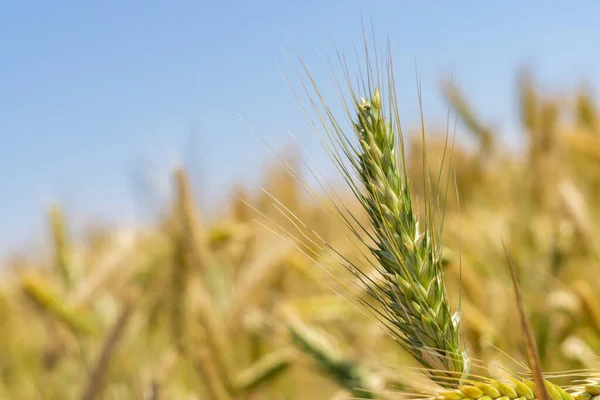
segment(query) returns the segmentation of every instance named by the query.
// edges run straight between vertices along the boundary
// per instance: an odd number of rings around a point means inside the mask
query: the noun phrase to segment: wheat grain
[[[476,400],[532,400],[536,399],[535,390],[535,385],[531,380],[516,378],[512,377],[505,381],[492,380],[490,379],[479,382],[468,382],[451,391],[440,392],[435,396],[437,400],[465,400],[469,399]],[[548,392],[550,400],[573,400],[573,397],[562,388],[546,380],[544,384]]]

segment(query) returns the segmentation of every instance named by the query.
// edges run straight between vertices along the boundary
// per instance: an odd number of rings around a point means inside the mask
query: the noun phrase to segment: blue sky
[[[0,3],[0,252],[21,247],[40,237],[45,207],[54,200],[65,204],[77,222],[93,217],[125,225],[135,223],[153,199],[134,194],[132,171],[151,164],[166,183],[170,166],[183,159],[193,167],[199,193],[206,205],[215,204],[226,195],[232,182],[256,183],[271,152],[251,132],[239,114],[277,148],[289,143],[289,129],[311,150],[317,149],[305,120],[281,74],[278,62],[285,64],[282,50],[291,51],[293,42],[320,79],[327,79],[314,52],[333,36],[342,49],[349,50],[351,41],[361,39],[360,17],[371,15],[380,34],[390,33],[398,71],[402,111],[408,124],[416,122],[417,104],[414,71],[415,60],[421,74],[426,113],[431,121],[444,122],[444,102],[437,89],[438,80],[453,71],[456,79],[483,116],[503,133],[509,143],[518,139],[514,90],[516,69],[525,62],[534,69],[537,79],[551,91],[570,91],[583,80],[597,87],[600,82],[600,30],[597,26],[600,3],[593,1],[498,2],[470,1],[292,1],[258,0],[247,1],[115,1],[93,2],[59,1],[5,1]]]

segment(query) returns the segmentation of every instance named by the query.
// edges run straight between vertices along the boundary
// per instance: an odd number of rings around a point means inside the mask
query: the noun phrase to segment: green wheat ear
[[[368,44],[365,39],[366,71],[360,71],[358,91],[354,86],[343,55],[338,53],[349,95],[341,102],[351,125],[348,129],[334,117],[335,113],[325,101],[321,91],[305,64],[301,62],[308,79],[299,78],[323,129],[317,133],[325,150],[366,212],[369,222],[366,228],[354,216],[345,217],[343,203],[323,201],[367,249],[374,260],[368,260],[377,271],[374,278],[344,258],[343,266],[369,289],[374,302],[362,302],[402,348],[415,358],[435,382],[447,387],[469,376],[469,356],[462,348],[459,336],[459,313],[452,313],[443,278],[442,246],[439,239],[444,209],[440,206],[439,187],[433,192],[427,173],[424,178],[425,194],[425,219],[419,222],[410,191],[405,156],[404,141],[401,129],[391,54],[381,64],[378,57],[370,58]],[[343,98],[344,92],[334,73],[333,78],[338,94]],[[422,164],[426,165],[426,155],[424,151]]]
[[[435,238],[430,220],[422,230],[413,207],[404,160],[404,152],[398,157],[393,123],[385,115],[379,90],[375,89],[368,100],[362,99],[356,102],[356,116],[353,127],[360,145],[356,156],[345,150],[345,154],[356,168],[362,191],[354,181],[349,181],[368,215],[375,232],[373,238],[375,245],[369,248],[376,258],[381,279],[377,284],[378,300],[384,311],[381,316],[387,327],[391,329],[397,342],[422,364],[437,382],[444,384],[468,374],[468,356],[461,348],[458,331],[458,314],[452,314],[443,279],[441,247]],[[432,208],[427,215],[431,217]]]

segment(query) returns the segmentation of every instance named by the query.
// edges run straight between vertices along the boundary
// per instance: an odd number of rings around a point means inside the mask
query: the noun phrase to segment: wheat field
[[[199,210],[186,169],[172,170],[170,203],[149,227],[117,231],[91,228],[77,239],[70,234],[69,210],[58,204],[47,211],[47,236],[52,252],[19,255],[4,260],[0,290],[0,399],[205,399],[209,400],[397,398],[461,400],[600,399],[600,241],[600,216],[595,206],[600,199],[600,112],[590,92],[579,90],[557,97],[537,85],[533,72],[517,71],[524,151],[508,150],[498,139],[497,133],[452,81],[445,81],[438,87],[449,108],[448,130],[437,132],[401,125],[391,56],[368,46],[362,69],[353,72],[341,61],[337,82],[347,115],[334,115],[302,60],[298,63],[302,78],[294,87],[305,94],[321,139],[340,175],[344,187],[310,186],[298,171],[307,159],[302,153],[274,154],[262,188],[234,187],[223,219],[208,224],[207,210]],[[476,146],[467,146],[454,139],[455,120]]]

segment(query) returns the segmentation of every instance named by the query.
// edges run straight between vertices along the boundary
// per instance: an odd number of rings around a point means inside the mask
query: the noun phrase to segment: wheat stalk
[[[231,400],[232,397],[228,389],[221,378],[217,367],[214,363],[212,359],[213,358],[209,350],[205,348],[201,348],[197,353],[196,358],[197,367],[203,380],[207,398],[213,400]]]
[[[83,391],[79,398],[81,400],[93,400],[101,397],[101,393],[105,383],[105,379],[108,372],[109,366],[118,345],[122,341],[123,337],[134,311],[134,307],[133,303],[127,303],[124,307],[115,323],[108,333],[103,344],[98,357],[93,368],[90,372],[85,386]]]
[[[286,313],[287,325],[292,341],[299,350],[308,355],[313,359],[321,371],[322,371],[339,385],[347,390],[356,398],[371,399],[376,398],[375,392],[369,374],[362,366],[347,358],[330,342],[323,336],[316,331],[303,324],[295,315],[288,311]]]

